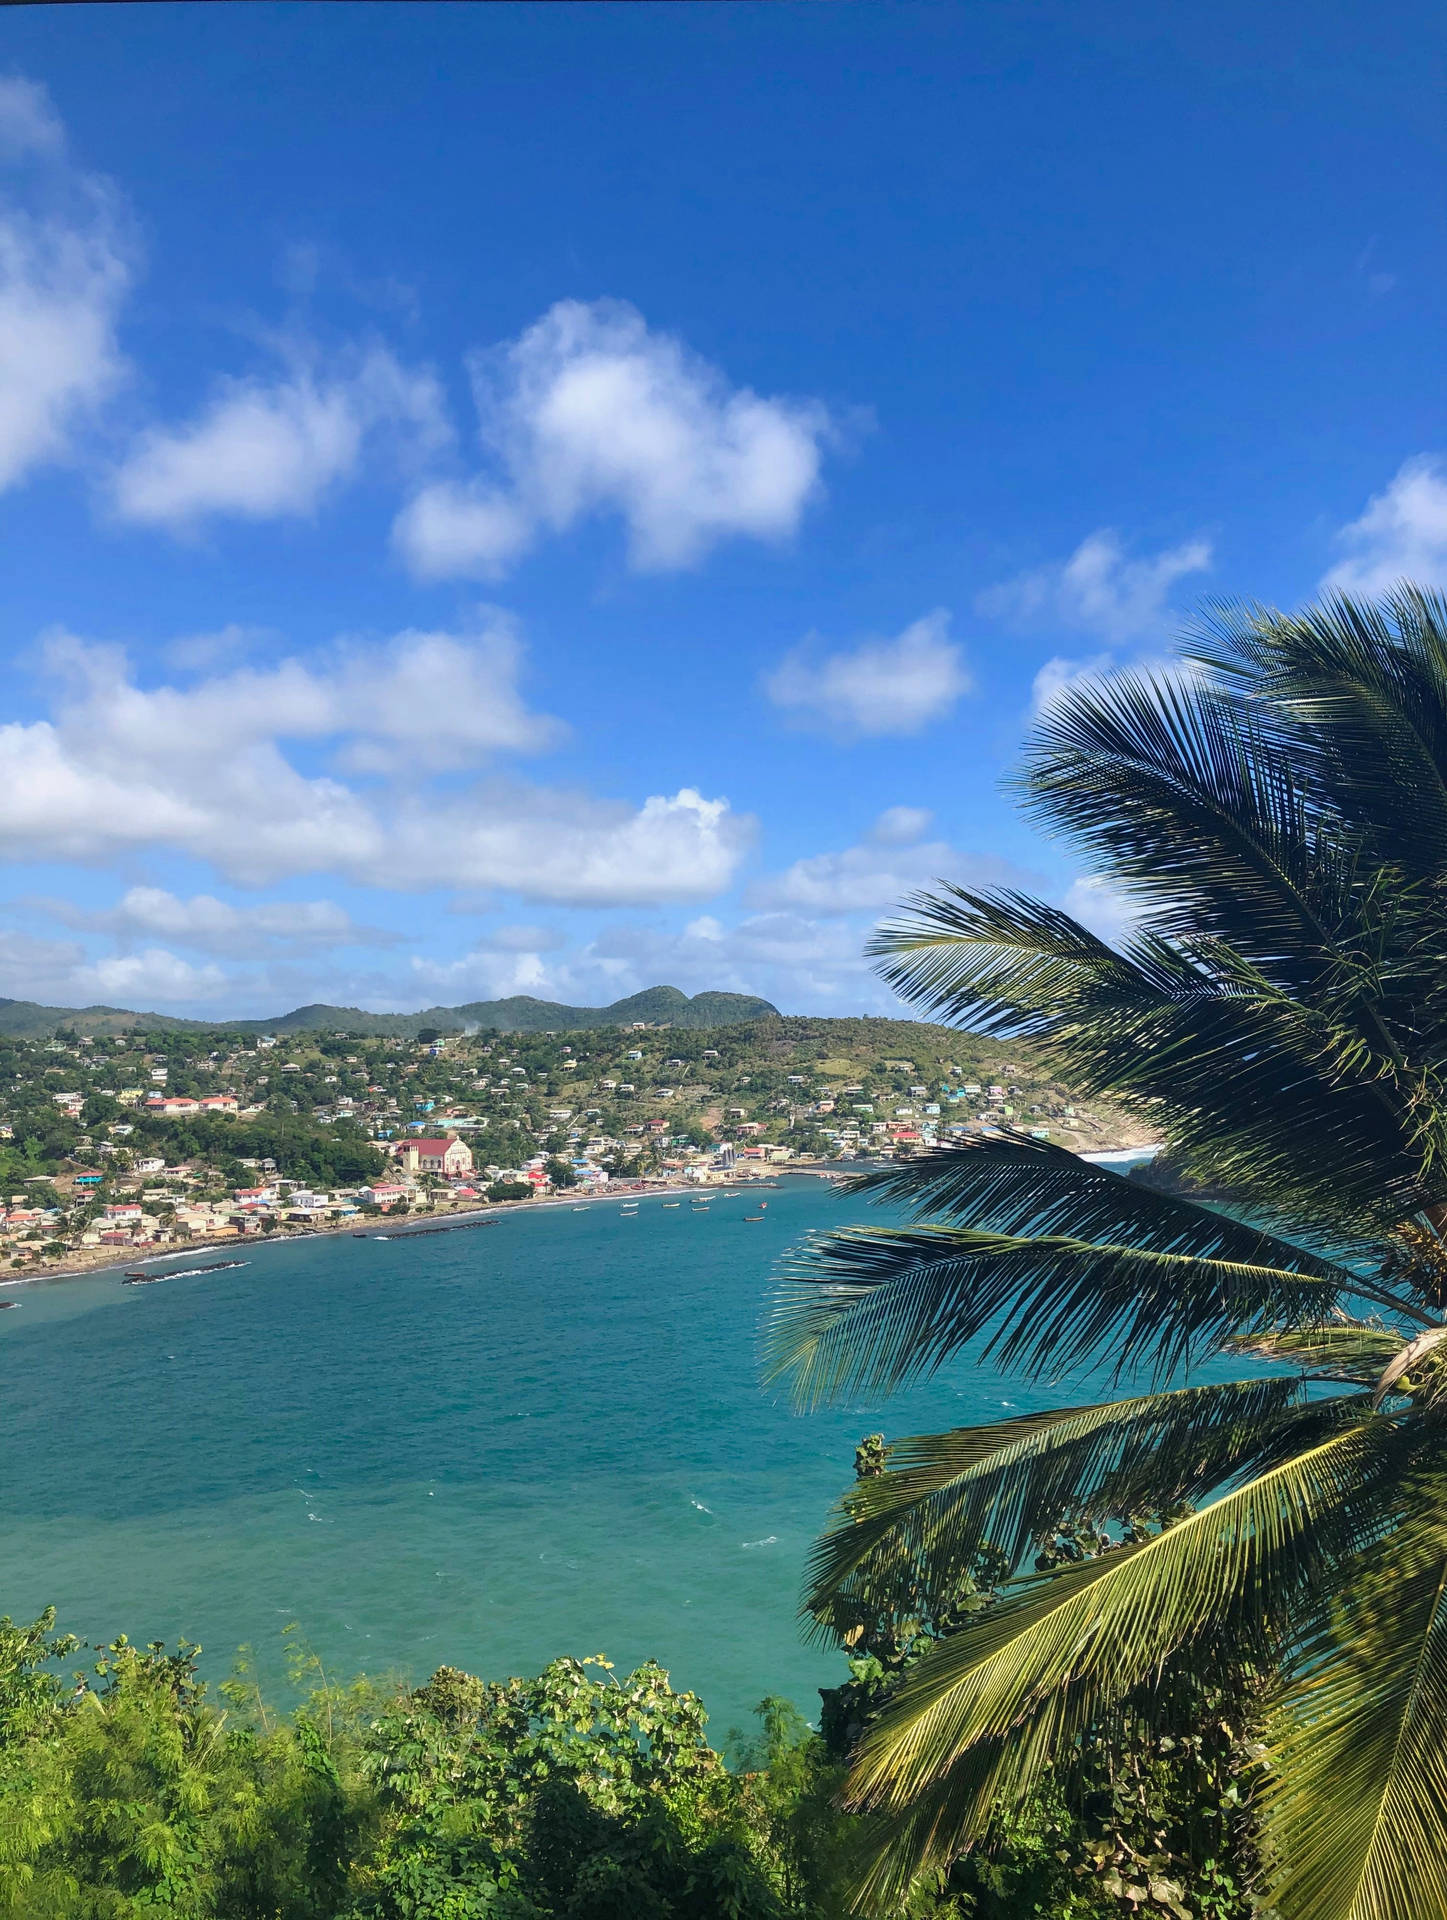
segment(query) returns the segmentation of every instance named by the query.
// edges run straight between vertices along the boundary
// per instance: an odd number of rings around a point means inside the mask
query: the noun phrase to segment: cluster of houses
[[[58,1231],[63,1221],[63,1213],[57,1209],[41,1209],[30,1205],[27,1196],[13,1195],[8,1206],[0,1206],[0,1234],[19,1239],[40,1232]]]
[[[822,1134],[841,1155],[927,1148],[975,1133],[988,1133],[1016,1120],[1016,1109],[1009,1101],[1005,1085],[967,1082],[952,1086],[947,1080],[938,1088],[939,1098],[931,1098],[927,1085],[912,1085],[909,1089],[911,1104],[896,1105],[889,1117],[877,1118],[875,1103],[866,1097],[863,1085],[844,1088],[839,1093],[817,1101],[810,1110]],[[945,1121],[946,1109],[965,1104],[978,1108],[971,1118]],[[1041,1126],[1028,1129],[1033,1137],[1049,1138],[1049,1130]],[[825,1117],[839,1114],[842,1124],[823,1124]],[[1073,1118],[1075,1108],[1066,1106],[1065,1115]]]
[[[111,1202],[79,1237],[81,1247],[133,1246],[182,1236],[212,1239],[260,1234],[277,1227],[334,1224],[374,1207],[385,1213],[405,1203],[409,1208],[427,1191],[459,1201],[480,1197],[487,1182],[500,1180],[542,1188],[548,1184],[545,1156],[539,1155],[519,1169],[486,1168],[483,1184],[473,1185],[473,1152],[461,1138],[438,1135],[378,1143],[391,1156],[399,1177],[335,1192],[319,1192],[270,1173],[253,1185],[236,1188],[228,1200],[198,1200],[167,1187]],[[0,1208],[0,1231],[25,1235],[49,1227],[60,1230],[63,1214],[24,1207],[18,1200],[8,1214]],[[584,1165],[577,1170],[579,1187],[607,1184],[607,1173]],[[86,1170],[74,1177],[77,1198],[103,1181],[100,1172]],[[137,1171],[143,1175],[166,1171],[162,1160],[139,1161]],[[418,1176],[435,1176],[425,1187]]]
[[[126,1088],[115,1096],[123,1104],[142,1107],[145,1112],[164,1118],[177,1118],[206,1113],[228,1114],[235,1115],[242,1111],[260,1112],[260,1106],[243,1110],[236,1095],[225,1093],[195,1097],[154,1092],[148,1094],[142,1088]],[[85,1094],[78,1092],[57,1092],[52,1097],[58,1108],[72,1118],[79,1119],[85,1103]]]

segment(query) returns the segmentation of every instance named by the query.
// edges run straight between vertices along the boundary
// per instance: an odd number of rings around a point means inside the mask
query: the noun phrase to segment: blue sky
[[[1190,609],[1211,595],[1300,602],[1326,581],[1364,589],[1447,574],[1443,396],[1444,21],[1427,6],[767,5],[47,8],[9,14],[0,112],[0,504],[8,707],[0,731],[0,994],[259,1015],[312,998],[403,1009],[519,991],[595,1003],[658,981],[763,992],[789,1012],[890,1011],[859,953],[868,930],[905,892],[937,875],[1026,885],[1108,927],[1112,902],[1022,822],[1001,786],[1037,705],[1078,671],[1167,657]]]

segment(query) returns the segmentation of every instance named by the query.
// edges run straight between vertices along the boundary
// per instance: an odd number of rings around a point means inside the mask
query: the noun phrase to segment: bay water
[[[244,1267],[150,1286],[123,1286],[118,1273],[0,1288],[20,1309],[0,1313],[0,1612],[26,1619],[53,1602],[62,1627],[90,1639],[199,1640],[208,1677],[223,1678],[240,1643],[252,1644],[262,1678],[282,1683],[281,1629],[294,1620],[331,1675],[399,1673],[418,1681],[444,1662],[490,1678],[535,1671],[554,1655],[605,1653],[623,1670],[652,1655],[705,1700],[715,1738],[746,1722],[762,1694],[785,1694],[814,1719],[818,1688],[842,1676],[838,1656],[804,1643],[795,1612],[808,1548],[852,1474],[852,1450],[862,1433],[934,1431],[1064,1401],[1063,1390],[1030,1386],[968,1361],[883,1405],[799,1416],[758,1382],[758,1334],[775,1264],[807,1231],[890,1215],[800,1178],[767,1193],[762,1222],[757,1192],[694,1209],[644,1197],[634,1218],[611,1202],[510,1214],[474,1231],[384,1241],[340,1236],[246,1249]]]

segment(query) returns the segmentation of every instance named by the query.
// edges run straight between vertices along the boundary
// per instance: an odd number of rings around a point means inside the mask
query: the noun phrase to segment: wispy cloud
[[[769,699],[799,725],[831,733],[843,739],[913,735],[945,716],[974,685],[961,648],[948,639],[950,615],[938,608],[890,639],[869,640],[851,649],[824,653],[815,639],[791,653],[763,683]]]
[[[0,489],[15,485],[39,465],[73,457],[77,432],[120,383],[126,371],[116,337],[117,315],[132,278],[135,248],[119,198],[108,182],[81,172],[68,158],[64,130],[43,88],[20,78],[0,79],[0,164],[5,168],[0,217]]]
[[[114,906],[88,910],[60,900],[38,900],[25,903],[67,926],[86,931],[108,933],[123,941],[160,940],[220,957],[253,959],[277,952],[322,952],[350,946],[383,947],[399,945],[406,937],[392,930],[357,924],[341,906],[329,900],[260,902],[240,906],[205,893],[183,898],[157,886],[138,886],[128,889]]]
[[[1088,535],[1065,561],[1028,571],[984,591],[975,600],[979,613],[1030,628],[1054,627],[1092,635],[1114,646],[1159,636],[1173,587],[1182,578],[1210,567],[1212,544],[1201,536],[1148,556],[1131,558],[1117,530],[1104,527]]]
[[[1117,945],[1135,930],[1140,918],[1139,910],[1126,893],[1103,876],[1086,876],[1074,880],[1061,903],[1066,912],[1107,943]]]
[[[881,814],[869,833],[853,846],[802,858],[780,872],[762,879],[749,890],[751,904],[829,915],[873,913],[899,906],[909,893],[941,879],[974,886],[1030,886],[1036,879],[1002,858],[963,851],[944,839],[927,837],[934,816],[920,808],[892,807]]]

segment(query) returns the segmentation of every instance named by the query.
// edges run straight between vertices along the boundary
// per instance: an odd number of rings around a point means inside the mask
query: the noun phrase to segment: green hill
[[[22,1038],[47,1038],[59,1028],[77,1028],[93,1035],[126,1033],[139,1029],[161,1031],[188,1031],[208,1028],[212,1023],[152,1013],[139,1013],[102,1005],[92,1005],[80,1009],[50,1006],[32,1002],[0,998],[0,1035]]]
[[[99,1035],[139,1031],[209,1030],[246,1033],[343,1032],[361,1037],[382,1036],[413,1037],[424,1028],[456,1033],[475,1027],[514,1032],[577,1031],[642,1022],[685,1029],[713,1028],[778,1015],[774,1005],[756,996],[705,991],[690,998],[675,987],[660,985],[603,1007],[577,1007],[522,996],[450,1007],[433,1007],[409,1014],[377,1014],[361,1009],[316,1003],[270,1019],[198,1020],[98,1006],[71,1009],[0,998],[0,1034],[23,1038],[44,1038],[65,1027]]]

